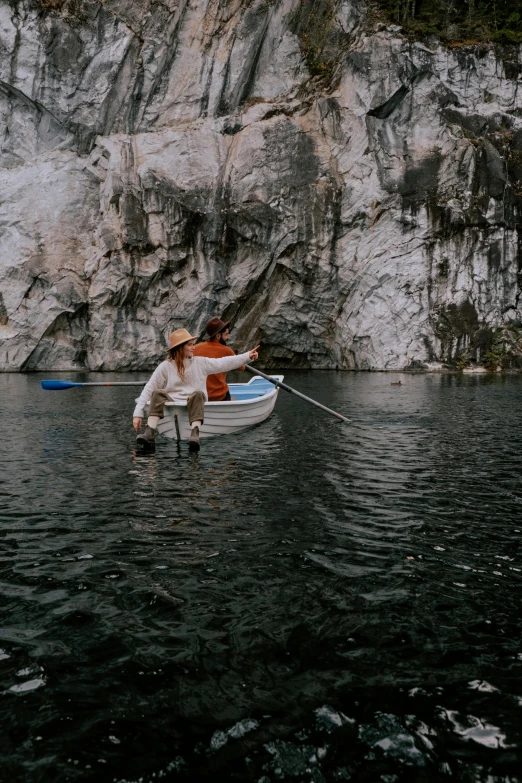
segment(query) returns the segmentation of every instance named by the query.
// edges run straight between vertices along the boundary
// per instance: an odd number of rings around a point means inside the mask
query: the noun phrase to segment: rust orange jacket
[[[228,356],[234,356],[235,352],[230,348],[214,340],[198,343],[195,347],[194,352],[194,356],[202,356],[210,358],[220,358]],[[228,386],[226,382],[226,373],[224,372],[207,376],[207,393],[209,401],[218,401],[223,400],[228,391]]]

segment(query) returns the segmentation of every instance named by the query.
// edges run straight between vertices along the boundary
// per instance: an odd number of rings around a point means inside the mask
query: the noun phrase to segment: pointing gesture
[[[251,361],[254,361],[258,359],[258,350],[260,347],[260,345],[257,345],[256,347],[249,352],[249,357]]]

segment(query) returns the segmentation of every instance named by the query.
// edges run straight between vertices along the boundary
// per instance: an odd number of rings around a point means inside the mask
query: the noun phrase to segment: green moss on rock
[[[336,29],[335,20],[336,9],[338,4],[336,0],[302,0],[297,7],[290,24],[291,31],[297,35],[310,74],[315,77],[330,77],[335,65],[337,52],[336,39],[339,33]]]

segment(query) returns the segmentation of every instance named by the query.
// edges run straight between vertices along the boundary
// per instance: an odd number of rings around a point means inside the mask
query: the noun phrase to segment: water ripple
[[[522,650],[520,645],[522,409],[519,404],[522,378],[403,375],[401,388],[386,374],[294,373],[288,382],[354,420],[344,426],[281,392],[274,415],[262,425],[237,436],[205,441],[200,456],[162,440],[154,457],[136,453],[129,423],[133,389],[85,389],[53,394],[40,392],[38,376],[0,375],[2,398],[15,435],[4,455],[0,483],[2,625],[0,631],[4,741],[0,747],[0,765],[9,780],[215,780],[217,776],[245,781],[304,780],[410,780],[515,781],[519,779]]]

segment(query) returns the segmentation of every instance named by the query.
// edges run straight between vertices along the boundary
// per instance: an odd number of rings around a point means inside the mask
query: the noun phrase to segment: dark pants
[[[197,391],[188,397],[187,404],[188,414],[190,425],[194,421],[204,421],[204,413],[205,395],[202,391]],[[157,390],[152,393],[150,404],[149,415],[163,418],[164,414],[164,403],[173,401],[170,396],[166,391]]]

